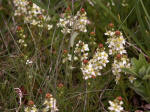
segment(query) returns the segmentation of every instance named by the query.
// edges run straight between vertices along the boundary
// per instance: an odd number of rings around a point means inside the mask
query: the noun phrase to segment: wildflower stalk
[[[87,82],[85,79],[85,93],[84,106],[84,111],[82,112],[86,112],[87,104],[87,96],[88,98],[87,91],[87,87],[88,89],[87,85],[88,87]]]
[[[14,88],[14,89],[17,93],[19,97],[19,106],[16,110],[16,112],[20,112],[19,111],[22,105],[22,101],[23,95],[21,90],[19,89],[21,88]]]
[[[129,105],[127,104],[129,104],[127,96],[126,92],[127,94],[126,90],[126,86],[123,80],[121,80],[119,85],[120,89],[122,92],[122,93],[124,100],[126,109],[129,110]]]

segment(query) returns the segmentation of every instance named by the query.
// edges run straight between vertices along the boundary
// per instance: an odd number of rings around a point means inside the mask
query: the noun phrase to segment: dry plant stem
[[[58,56],[57,57],[56,63],[53,72],[52,72],[52,77],[50,78],[49,82],[51,82],[52,79],[54,79],[54,87],[56,89],[57,86],[56,83],[57,82],[57,77],[58,77],[58,66],[59,66],[59,63],[61,58],[62,45],[63,46],[64,40],[65,39],[66,35],[64,35],[60,47],[59,47]],[[56,93],[56,90],[55,93]],[[51,46],[52,47],[52,46]],[[51,49],[52,50],[52,49]],[[55,78],[55,79],[54,78]]]
[[[45,71],[43,76],[44,76],[43,80],[40,85],[39,88],[39,89],[44,87],[44,85],[46,84],[47,78],[46,80],[48,72],[50,74],[52,70],[52,67],[53,63],[52,62],[54,61],[51,60],[51,63],[46,71]],[[53,44],[56,32],[57,28],[55,26],[55,29],[53,33],[52,40],[49,46],[48,46],[41,50],[43,51],[49,47],[50,45],[50,54],[49,52],[50,56],[50,59],[52,59],[51,56],[52,58],[52,52]],[[38,92],[36,95],[36,100],[38,97]],[[49,78],[50,80],[50,77]]]
[[[34,38],[33,34],[28,24],[26,24],[32,38],[34,44],[35,50],[35,54],[34,54],[36,58],[36,66],[38,70],[39,68],[37,62],[38,57],[37,56],[37,51],[38,51],[35,39]],[[35,82],[35,73],[34,75],[32,83],[32,85],[31,88],[32,86],[31,91],[33,91]]]
[[[22,103],[21,103],[18,108],[17,110],[16,108],[16,112],[19,112],[20,108],[21,110]]]
[[[72,10],[74,14],[74,0],[72,0]]]
[[[143,53],[141,49],[132,44],[128,42],[126,42],[128,45],[133,47],[138,51],[144,55],[148,60],[149,58],[149,56]]]
[[[28,24],[26,24],[31,36],[34,44],[35,50],[37,50],[37,47],[36,42],[34,38],[33,34]]]
[[[133,12],[136,6],[136,3],[135,5],[131,10],[127,16],[121,24],[118,29],[120,29],[126,21],[128,18]]]
[[[12,16],[12,19],[14,27],[18,24],[16,22],[14,16]],[[13,31],[16,32],[16,30]]]
[[[112,71],[112,69],[111,69],[106,72],[101,75],[106,75]]]
[[[45,88],[43,89],[47,90],[49,88],[47,86],[49,85],[53,88],[51,89],[54,90],[53,85],[50,85],[51,83],[51,82],[54,78],[55,74],[54,76],[55,71],[56,70],[51,67],[53,67],[53,63],[56,63],[52,61],[54,61],[52,57],[51,59],[53,50],[53,45],[55,36],[55,34],[57,32],[53,33],[52,41],[50,47],[51,45],[50,52],[51,56],[50,54],[51,63],[48,68],[44,76],[45,76],[45,77],[43,81],[42,88],[43,88],[45,84]],[[46,74],[50,74],[49,75],[47,78]],[[59,39],[59,36],[57,36],[56,40],[55,38],[56,41],[58,37]],[[56,27],[55,30],[56,31]],[[50,75],[51,74],[53,75]]]
[[[99,97],[99,101],[101,105],[104,112],[109,112],[105,109],[104,105],[101,100],[102,100],[102,97],[107,88],[107,85],[102,91]]]
[[[56,26],[55,28],[52,39],[50,46],[51,46],[50,50],[50,54],[52,55],[50,55],[51,63],[48,69],[50,70],[48,70],[49,74],[52,72],[52,68],[53,62],[52,58],[53,46],[55,36],[57,28]]]
[[[1,30],[0,31],[1,37],[4,44],[9,54],[9,51],[7,46],[4,40],[4,37]]]
[[[86,112],[87,100],[87,81],[85,81],[85,90],[86,88],[85,92],[86,90],[85,94],[84,107],[84,111],[82,112]]]
[[[80,99],[79,98],[76,105],[73,109],[72,112],[74,112],[76,108],[77,108],[80,103]]]
[[[48,5],[46,13],[46,19],[48,16],[48,11],[50,7],[50,0],[48,0]],[[43,28],[41,31],[40,37],[42,37],[42,32],[43,34],[44,30]]]
[[[16,110],[16,108],[11,108],[13,109],[8,109],[11,111]]]
[[[7,28],[8,32],[9,33],[11,38],[12,38],[14,42],[17,47],[18,51],[22,54],[23,54],[19,47],[12,34],[6,21],[5,22],[5,18],[1,15],[1,16],[3,19],[4,23]]]
[[[105,112],[109,112],[105,109],[104,105],[101,100],[102,100],[103,94],[104,94],[106,90],[109,90],[107,89],[109,85],[112,80],[112,79],[109,81],[108,82],[104,87],[104,88],[101,93],[99,97],[99,102],[102,107],[102,110]]]
[[[55,78],[55,89],[57,85],[56,85],[58,74],[58,68],[61,57],[61,53],[63,46],[65,37],[67,36],[65,34],[64,36],[61,43],[59,52],[58,57],[56,62],[55,73],[56,71]]]
[[[75,97],[80,96],[86,94],[98,92],[102,92],[104,90],[92,90],[94,91],[81,92],[77,92],[79,93],[70,97],[65,100],[66,101]],[[106,89],[106,91],[112,91],[112,89]]]

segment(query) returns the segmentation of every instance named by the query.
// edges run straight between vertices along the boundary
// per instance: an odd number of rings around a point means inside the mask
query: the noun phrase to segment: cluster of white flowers
[[[107,7],[111,9],[112,9],[112,5],[114,7],[116,5],[114,1],[112,0],[109,2],[107,2]]]
[[[121,32],[119,31],[108,31],[104,34],[110,37],[108,38],[106,44],[108,44],[109,50],[109,54],[112,55],[119,54],[123,54],[127,53],[124,46],[126,41],[125,40]]]
[[[35,26],[42,27],[42,28],[45,27],[49,30],[52,28],[52,25],[49,24],[49,21],[52,19],[48,16],[46,16],[45,11],[46,10],[42,9],[34,3],[30,2],[32,1],[24,0],[14,0],[13,2],[16,8],[14,15],[17,16],[22,16],[25,23],[29,23]]]
[[[117,55],[117,56],[114,60],[114,61],[112,65],[112,71],[113,73],[116,77],[115,81],[116,81],[117,84],[120,79],[122,70],[120,69],[125,68],[130,68],[130,62],[127,56],[125,55],[119,55],[121,54]]]
[[[110,106],[108,108],[110,112],[123,112],[124,110],[123,106],[122,108],[123,102],[121,97],[116,98],[114,101],[109,101]]]
[[[57,26],[62,28],[61,32],[65,34],[66,33],[71,33],[71,30],[75,30],[83,32],[87,32],[86,25],[89,24],[89,20],[87,18],[85,10],[82,8],[80,11],[79,10],[75,16],[71,15],[71,12],[68,12],[64,13],[62,18],[60,18],[59,23],[58,22]]]
[[[111,2],[107,2],[107,8],[108,6],[111,10],[112,7],[110,6],[115,6],[116,5],[114,1],[115,0],[111,0]],[[122,0],[120,1],[122,6],[125,7],[129,6],[128,5],[127,0]]]
[[[108,58],[108,55],[105,51],[98,48],[97,51],[93,57],[93,59],[92,59],[94,63],[94,68],[97,69],[102,69],[102,68],[107,66],[105,65],[109,62]]]
[[[82,61],[86,59],[88,59],[88,53],[89,49],[88,44],[86,44],[80,40],[79,41],[76,45],[74,52],[75,55],[74,60],[78,60],[79,57],[81,60]]]
[[[64,63],[68,61],[68,60],[71,61],[72,59],[72,55],[70,54],[66,54],[68,55],[63,55],[63,59],[62,62]]]
[[[90,34],[89,41],[90,39],[89,45],[94,46],[96,45],[96,40],[95,35],[96,35],[94,31],[90,32]]]
[[[23,110],[26,112],[38,112],[38,110],[35,105],[31,107],[27,107]]]
[[[56,105],[56,99],[54,98],[53,97],[50,93],[47,93],[45,97],[46,97],[44,102],[43,105],[45,106],[42,110],[42,112],[51,112],[49,111],[53,112],[57,112],[58,110],[57,106]],[[27,112],[39,112],[39,111],[34,104],[34,103],[31,99],[28,103],[28,106],[24,108],[24,111]]]
[[[132,83],[135,82],[133,81],[137,79],[135,77],[131,75],[131,76],[128,77],[128,78],[131,84]]]
[[[28,104],[27,108],[26,106],[24,110],[26,112],[38,112],[38,110],[34,104],[34,102],[33,101],[29,101]]]
[[[26,62],[26,65],[32,64],[33,62],[33,61],[28,59]]]
[[[26,36],[24,33],[24,29],[23,31],[22,27],[18,26],[17,29],[17,33],[20,39],[19,38],[18,43],[22,46],[27,47],[27,43],[25,42]]]
[[[51,112],[57,112],[58,110],[57,106],[56,105],[56,99],[54,98],[53,97],[51,94],[47,93],[46,96],[46,98],[43,104],[44,105],[46,106],[43,110],[42,112],[49,112],[51,109]]]
[[[13,0],[13,2],[16,8],[14,15],[17,16],[21,16],[26,14],[28,10],[29,6],[28,8],[29,5],[29,2],[26,0]]]
[[[88,44],[86,44],[80,40],[79,41],[76,45],[74,52],[74,56],[70,55],[72,54],[66,53],[69,51],[65,50],[64,51],[63,58],[62,62],[65,63],[67,61],[71,61],[72,59],[76,61],[80,59],[82,61],[86,59],[88,59],[88,53],[89,49]]]
[[[122,70],[120,69],[125,68],[130,68],[130,61],[127,56],[126,53],[127,55],[127,51],[125,49],[125,44],[126,42],[124,38],[122,33],[119,31],[115,31],[111,30],[113,31],[108,31],[104,34],[110,37],[107,40],[106,44],[108,44],[109,50],[109,55],[115,56],[114,60],[112,64],[112,69],[113,75],[117,76],[116,77],[115,81],[116,81],[117,84],[120,79]]]
[[[87,65],[84,65],[84,63],[81,69],[83,74],[83,78],[86,80],[95,76],[96,76],[94,69],[90,60]],[[98,75],[100,75],[99,73]]]
[[[92,59],[91,59],[87,62],[85,63],[83,60],[81,71],[82,69],[83,77],[85,80],[86,80],[93,77],[93,78],[102,74],[101,73],[100,71],[104,68],[102,67],[106,67],[106,65],[109,61],[108,58],[108,54],[103,50],[105,49],[100,49],[98,48]]]
[[[63,57],[62,62],[62,63],[66,63],[67,61],[71,61],[72,59],[72,55],[68,53],[69,52],[65,49],[64,48],[62,59]]]
[[[127,0],[123,0],[121,4],[123,7],[127,7],[128,5]]]

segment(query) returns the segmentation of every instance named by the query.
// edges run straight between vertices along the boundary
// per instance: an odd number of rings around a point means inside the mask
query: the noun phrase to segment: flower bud
[[[64,85],[61,83],[59,83],[58,86],[60,88],[62,88]]]
[[[84,59],[83,62],[85,64],[89,63],[88,62],[88,60]]]
[[[93,75],[92,74],[92,78],[95,79],[97,77]]]
[[[35,105],[34,104],[34,103],[31,99],[29,102],[28,100],[28,105],[31,106]]]
[[[103,44],[100,43],[99,46],[99,48],[103,48]]]
[[[111,28],[115,27],[114,26],[113,22],[112,24],[111,22],[108,26]]]
[[[68,52],[65,48],[63,53],[66,54]]]
[[[45,97],[49,99],[50,98],[53,96],[49,93],[46,93]]]
[[[121,54],[117,54],[116,56],[118,60],[120,60],[122,56]]]
[[[17,31],[21,31],[22,29],[21,25],[20,27],[19,25],[17,28]]]
[[[42,20],[43,16],[41,14],[38,16],[40,20],[41,18]]]
[[[95,32],[91,32],[90,34],[91,36],[95,36]]]
[[[67,7],[65,11],[66,12],[70,12],[71,11],[70,7]]]
[[[42,94],[42,92],[43,92],[41,88],[38,90],[39,95],[40,94]]]
[[[85,9],[83,8],[81,8],[81,13],[84,13],[85,11]]]
[[[120,96],[116,98],[118,99],[116,100],[122,101],[122,97]]]
[[[115,33],[116,36],[120,36],[120,31],[117,30]]]

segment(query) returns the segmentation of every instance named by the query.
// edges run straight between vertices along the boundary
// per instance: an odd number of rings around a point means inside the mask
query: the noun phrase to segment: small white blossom
[[[125,55],[124,55],[120,57],[120,59],[115,58],[113,63],[112,66],[112,71],[113,75],[117,76],[116,77],[116,80],[115,80],[117,84],[120,79],[122,70],[120,69],[125,68],[130,68],[130,62],[127,56]]]
[[[109,49],[109,53],[110,55],[121,54],[126,54],[127,53],[124,46],[126,41],[125,40],[121,32],[118,33],[120,33],[119,36],[115,36],[117,35],[115,33],[117,32],[112,31],[108,31],[104,34],[110,37],[108,38],[106,44],[108,44]]]
[[[129,76],[129,80],[131,83],[135,82],[133,81],[137,79],[133,76]]]
[[[58,24],[57,22],[57,26],[62,28],[61,32],[65,34],[66,33],[71,33],[71,30],[76,30],[82,32],[87,32],[86,26],[87,26],[88,23],[89,25],[89,21],[86,16],[86,12],[85,11],[81,13],[81,11],[78,11],[76,15],[74,16],[70,14],[72,13],[66,13],[62,14],[64,15],[61,19],[60,17]]]
[[[81,60],[82,62],[84,59],[88,59],[88,53],[89,49],[88,44],[86,44],[80,40],[79,41],[76,45],[74,52],[75,53],[75,57],[79,57]]]
[[[26,65],[31,64],[34,62],[31,60],[27,60],[26,63]]]
[[[38,110],[34,104],[32,107],[25,107],[24,111],[27,112],[38,112]]]
[[[72,61],[72,55],[70,54],[66,54],[68,55],[64,55],[62,62],[64,63],[68,61]]]
[[[14,16],[18,16],[23,17],[24,23],[29,23],[34,26],[36,26],[40,28],[44,28],[43,27],[47,28],[47,30],[50,30],[52,27],[53,26],[49,24],[50,19],[51,20],[49,16],[46,15],[45,10],[41,8],[37,5],[36,4],[31,2],[32,1],[24,0],[13,0],[14,5],[16,9],[15,8]]]
[[[109,101],[109,105],[110,105],[108,108],[109,111],[112,112],[123,112],[124,110],[123,106],[122,108],[123,102],[121,97],[117,97],[114,101]],[[121,99],[120,100],[120,98],[121,98]]]
[[[110,107],[108,108],[110,111],[111,112],[123,112],[123,107],[120,105],[123,103],[119,104],[115,102],[109,101]]]
[[[51,30],[53,26],[48,24],[47,26],[49,31],[50,30]]]
[[[106,68],[106,64],[110,61],[108,61],[108,54],[103,50],[101,50],[98,48],[92,59],[89,60],[87,64],[83,64],[85,63],[83,61],[81,69],[83,74],[83,78],[86,80],[93,77],[100,76],[101,75],[101,71],[105,66]]]
[[[78,57],[76,56],[74,56],[74,60],[77,61],[78,59]]]
[[[70,54],[68,54],[68,60],[71,61],[72,59],[72,55]]]
[[[50,93],[51,96],[46,98],[43,104],[43,105],[47,106],[43,109],[43,112],[49,112],[50,109],[51,111],[52,112],[57,112],[58,110],[57,106],[56,105],[56,99],[54,98],[53,97]],[[48,93],[48,95],[49,95],[49,94]]]

